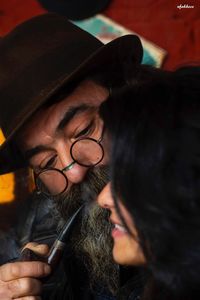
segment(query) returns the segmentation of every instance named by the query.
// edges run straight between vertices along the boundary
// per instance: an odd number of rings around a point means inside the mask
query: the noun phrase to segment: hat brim
[[[7,137],[5,141],[0,147],[0,174],[3,174],[14,171],[17,169],[27,166],[26,162],[22,156],[19,159],[19,152],[15,155],[13,155],[13,151],[17,151],[16,145],[13,142],[15,135],[17,134],[24,124],[41,106],[43,104],[55,94],[64,86],[70,82],[77,80],[85,76],[94,69],[102,68],[103,66],[107,69],[110,64],[123,64],[124,61],[131,58],[132,62],[136,64],[141,63],[143,55],[143,50],[140,39],[134,35],[126,35],[118,38],[101,47],[80,64],[79,67],[69,74],[66,74],[59,78],[48,86],[36,97],[31,100],[30,104],[25,112],[23,117],[19,120],[11,134]]]

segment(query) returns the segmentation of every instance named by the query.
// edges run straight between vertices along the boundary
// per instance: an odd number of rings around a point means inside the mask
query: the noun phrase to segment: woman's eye
[[[82,130],[77,134],[76,134],[75,138],[79,138],[83,136],[89,135],[91,133],[92,125],[93,127],[93,122],[91,122],[87,127]]]
[[[56,155],[52,157],[47,161],[41,163],[40,166],[41,169],[46,169],[47,168],[54,167],[56,163],[57,159],[57,155]]]

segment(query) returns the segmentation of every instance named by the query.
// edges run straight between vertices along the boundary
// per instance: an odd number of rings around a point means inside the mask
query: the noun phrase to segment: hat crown
[[[33,98],[44,91],[51,83],[60,78],[69,74],[94,52],[103,45],[100,41],[71,23],[65,17],[54,14],[45,14],[34,18],[18,26],[0,41],[0,96],[1,102],[0,123],[6,137],[8,136],[18,120],[25,114],[31,104]]]

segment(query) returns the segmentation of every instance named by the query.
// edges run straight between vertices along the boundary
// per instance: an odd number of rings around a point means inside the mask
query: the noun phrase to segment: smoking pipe
[[[58,264],[61,258],[68,241],[70,235],[74,227],[77,222],[79,214],[82,210],[84,206],[83,204],[81,207],[79,207],[69,220],[66,223],[63,227],[57,238],[51,247],[47,256],[41,256],[37,254],[33,251],[27,248],[25,248],[22,252],[20,257],[20,261],[41,261],[46,263],[50,265],[52,270],[54,270]]]

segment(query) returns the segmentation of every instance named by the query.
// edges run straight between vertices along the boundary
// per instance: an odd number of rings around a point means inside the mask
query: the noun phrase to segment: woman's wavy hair
[[[134,73],[128,85],[113,92],[112,96],[102,105],[100,112],[112,138],[111,171],[111,178],[113,194],[116,205],[118,207],[117,198],[122,199],[132,216],[138,232],[141,246],[147,261],[147,266],[151,275],[144,292],[143,299],[161,300],[186,300],[197,299],[200,294],[200,67],[187,67],[171,72],[164,71],[141,65]]]

